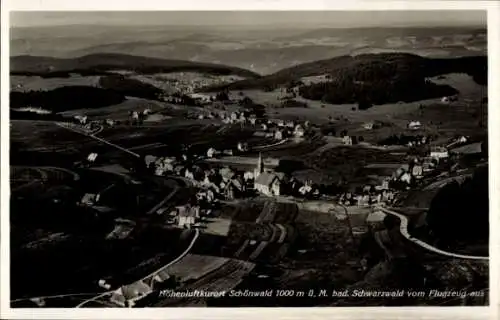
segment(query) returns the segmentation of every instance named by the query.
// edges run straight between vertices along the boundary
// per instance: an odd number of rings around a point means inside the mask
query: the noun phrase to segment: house
[[[344,136],[342,139],[343,144],[346,145],[352,145],[353,143],[352,138],[349,136]]]
[[[151,155],[147,155],[146,157],[145,155],[145,164],[147,168],[148,166],[148,168],[154,163],[157,161],[157,157]]]
[[[294,136],[297,137],[302,137],[304,136],[305,132],[304,128],[300,125],[296,125],[294,129]]]
[[[243,180],[240,178],[232,178],[226,185],[224,189],[224,194],[226,198],[227,199],[231,200],[237,198],[241,196],[245,190],[245,186]]]
[[[422,177],[423,173],[423,166],[418,164],[415,164],[412,169],[412,176],[418,178]]]
[[[279,129],[275,131],[274,135],[274,139],[277,140],[282,140],[283,138],[283,131]]]
[[[222,178],[222,181],[226,182],[226,183],[232,179],[233,178],[235,173],[234,172],[231,168],[227,167],[226,167],[219,169],[219,173]]]
[[[194,93],[187,95],[192,99],[199,102],[206,103],[210,102],[213,99],[212,96],[202,94],[198,93]]]
[[[243,177],[245,181],[253,180],[254,178],[254,172],[248,171],[246,172],[245,172]]]
[[[208,158],[212,158],[214,157],[216,153],[216,149],[212,148],[209,148],[207,152],[207,156]]]
[[[184,228],[189,228],[196,222],[196,218],[200,217],[199,216],[200,210],[199,206],[178,206],[180,207],[176,207],[177,211],[177,218],[178,226]]]
[[[194,180],[194,173],[191,171],[187,169],[186,168],[184,175],[185,178],[189,179]]]
[[[268,172],[262,172],[255,180],[255,189],[262,194],[269,196],[275,196],[280,195],[281,186],[281,182],[279,178],[276,174]]]
[[[87,116],[82,116],[78,115],[73,118],[77,120],[78,120],[80,124],[85,125],[87,121]]]
[[[148,295],[152,292],[152,288],[142,281],[138,281],[131,284],[121,287],[113,292],[111,296],[110,301],[121,306],[132,307],[135,303],[135,302]]]
[[[251,114],[249,117],[249,121],[251,124],[252,125],[256,125],[257,118],[256,117],[254,114]]]
[[[413,130],[417,130],[421,128],[422,125],[421,125],[420,121],[410,121],[407,126],[409,130],[410,129]]]
[[[243,152],[249,151],[248,150],[248,143],[246,142],[238,142],[237,147],[238,151]]]
[[[95,161],[98,156],[98,154],[96,153],[90,153],[87,158],[87,161],[93,163],[91,162],[95,162]]]
[[[373,129],[374,123],[373,122],[370,122],[363,124],[363,128],[367,130],[371,130]]]
[[[431,147],[430,157],[434,159],[441,159],[448,158],[449,154],[447,149],[442,147],[433,147],[432,149]]]
[[[408,184],[410,184],[412,179],[412,175],[408,172],[406,172],[402,174],[399,179],[401,179],[399,180]]]
[[[99,194],[87,193],[82,197],[82,198],[80,202],[81,204],[91,206],[95,204],[99,201],[100,196]]]

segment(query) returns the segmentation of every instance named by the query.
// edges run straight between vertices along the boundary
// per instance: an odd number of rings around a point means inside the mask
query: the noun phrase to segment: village
[[[459,167],[453,161],[465,153],[470,154],[481,154],[481,142],[470,143],[467,136],[459,136],[445,145],[431,145],[427,154],[409,155],[402,153],[400,162],[392,163],[368,163],[361,169],[362,173],[370,182],[360,186],[344,188],[333,194],[325,192],[325,187],[306,179],[299,180],[288,172],[279,171],[280,159],[265,157],[266,151],[276,146],[285,146],[303,142],[318,136],[318,129],[308,121],[303,122],[279,119],[263,119],[258,117],[248,109],[230,112],[225,111],[213,112],[206,116],[201,113],[195,118],[201,121],[205,118],[218,121],[221,127],[237,125],[253,130],[253,135],[266,141],[267,145],[253,145],[246,141],[240,141],[231,148],[218,150],[213,147],[208,148],[204,153],[194,153],[185,145],[182,153],[159,155],[147,155],[143,157],[143,165],[150,174],[157,176],[183,178],[198,189],[195,197],[188,203],[169,213],[172,221],[176,221],[179,227],[188,228],[200,226],[202,216],[209,216],[212,208],[222,202],[230,202],[257,197],[269,197],[279,199],[295,199],[299,201],[313,200],[333,201],[344,206],[356,206],[391,205],[397,200],[398,194],[416,188],[425,176],[448,175]],[[350,136],[344,130],[337,139],[338,145],[351,148],[372,148],[370,144],[363,141],[363,137]],[[90,120],[86,117],[76,116],[74,120],[90,132],[99,131],[99,127],[117,125],[117,121],[109,119],[97,121]],[[429,145],[433,137],[419,134],[401,140],[408,150]],[[149,109],[141,111],[130,111],[128,125],[138,124],[153,112]],[[419,130],[422,125],[417,121],[410,121],[407,125],[408,130]],[[96,162],[98,154],[90,153],[85,162],[89,166]],[[371,130],[374,126],[374,122],[362,124],[364,129]]]

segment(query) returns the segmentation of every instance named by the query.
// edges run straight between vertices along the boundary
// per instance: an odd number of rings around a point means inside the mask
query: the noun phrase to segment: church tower
[[[257,162],[257,167],[254,171],[254,178],[256,179],[260,174],[264,172],[264,164],[261,153],[259,153],[258,164]]]

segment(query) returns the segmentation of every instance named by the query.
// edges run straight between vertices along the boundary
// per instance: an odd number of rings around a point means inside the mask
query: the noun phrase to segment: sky
[[[23,11],[11,12],[10,21],[11,26],[18,27],[60,26],[69,25],[98,25],[121,26],[125,25],[138,26],[164,25],[189,26],[225,26],[248,27],[331,27],[368,27],[375,26],[379,27],[398,26],[462,26],[467,25],[486,26],[486,11],[472,11],[468,10],[440,11],[431,11],[259,11],[161,11],[149,12],[141,11],[129,12],[125,11],[63,12],[50,12],[46,11],[30,12]]]

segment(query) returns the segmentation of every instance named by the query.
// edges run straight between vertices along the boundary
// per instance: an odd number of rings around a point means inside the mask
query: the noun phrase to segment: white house
[[[403,172],[403,176],[402,174],[400,178],[401,181],[407,183],[408,185],[411,181],[412,177],[410,173],[409,172],[405,172],[404,174]]]
[[[274,139],[277,140],[282,140],[283,138],[283,131],[279,129],[275,131],[274,135]]]
[[[77,121],[78,120],[82,125],[86,124],[87,120],[87,116],[83,116],[78,115],[74,117]]]
[[[243,177],[245,181],[252,180],[254,179],[254,172],[248,171],[246,172],[245,172]]]
[[[449,154],[447,149],[445,148],[439,147],[435,147],[433,148],[432,148],[430,153],[430,157],[436,159],[441,159],[448,158]]]
[[[207,156],[208,158],[212,158],[214,157],[216,153],[216,149],[212,148],[208,148],[210,149],[207,152]]]
[[[256,121],[257,119],[255,115],[250,115],[249,120],[249,121],[251,124],[252,125],[256,125]]]
[[[295,138],[296,137],[303,137],[305,133],[305,132],[304,128],[300,125],[296,125],[294,131]]]
[[[238,142],[237,147],[238,151],[243,152],[249,151],[248,150],[248,143],[244,142]]]
[[[80,202],[82,204],[91,206],[92,205],[96,204],[99,200],[100,198],[100,194],[86,193],[82,198]]]
[[[186,168],[185,174],[185,178],[190,179],[194,180],[192,179],[194,179],[194,175],[193,172],[192,172],[187,169]]]
[[[87,161],[91,162],[95,162],[95,161],[98,156],[98,154],[96,153],[90,153],[87,158]]]
[[[374,123],[372,122],[367,122],[369,123],[364,123],[363,126],[364,129],[368,130],[372,130],[374,126]]]
[[[344,136],[342,139],[343,144],[346,145],[352,145],[352,138],[349,136]]]
[[[420,129],[422,125],[421,125],[420,121],[410,121],[408,124],[408,129],[415,130]]]
[[[422,165],[417,165],[419,164],[415,165],[414,165],[412,169],[412,175],[415,177],[421,177],[423,174],[423,169]]]
[[[255,181],[255,189],[262,194],[269,196],[275,196],[280,195],[281,182],[277,174],[266,172],[264,172],[259,174]]]

